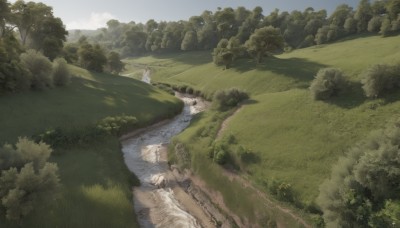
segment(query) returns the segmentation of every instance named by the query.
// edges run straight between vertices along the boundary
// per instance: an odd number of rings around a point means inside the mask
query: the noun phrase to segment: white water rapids
[[[166,157],[165,144],[168,144],[173,136],[177,135],[187,127],[193,115],[204,110],[204,103],[196,98],[191,98],[183,96],[177,96],[184,101],[185,105],[182,113],[166,124],[126,140],[122,144],[122,149],[126,165],[140,180],[141,186],[134,189],[135,210],[139,220],[141,227],[183,227],[187,228],[192,227],[201,227],[195,218],[184,210],[175,197],[173,191],[168,186],[168,179],[167,175],[168,167]]]

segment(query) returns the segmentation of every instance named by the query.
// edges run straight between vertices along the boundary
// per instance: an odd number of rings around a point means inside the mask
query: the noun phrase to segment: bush
[[[226,151],[222,149],[220,150],[214,151],[214,158],[213,156],[214,162],[216,162],[218,164],[222,165],[226,163],[228,159],[228,155]]]
[[[389,65],[378,64],[371,67],[365,71],[362,75],[362,81],[363,87],[362,87],[364,91],[366,96],[370,98],[375,98],[381,95],[385,92],[388,92],[396,88],[400,88],[400,65],[389,66]]]
[[[233,107],[237,106],[239,103],[249,98],[249,97],[247,93],[239,89],[235,88],[231,88],[231,89],[219,91],[216,92],[213,99],[214,107],[215,105],[217,109],[224,110]]]
[[[109,134],[114,135],[120,135],[127,132],[135,127],[138,121],[137,121],[136,117],[123,114],[123,115],[112,117],[107,117],[103,119],[97,124],[97,128]]]
[[[346,83],[345,80],[344,76],[341,70],[333,68],[326,68],[324,69],[320,69],[311,84],[310,89],[312,95],[315,100],[324,100],[336,95],[342,90],[344,89]]]
[[[49,59],[39,52],[33,50],[29,50],[25,53],[21,54],[20,58],[22,64],[30,73],[32,79],[31,86],[35,89],[42,90],[48,87],[53,87],[52,68],[52,64]]]
[[[61,58],[58,58],[54,60],[53,65],[53,79],[54,85],[59,86],[64,86],[70,83],[71,75],[70,71],[69,70],[68,65],[65,59]]]
[[[4,213],[8,220],[19,220],[27,215],[43,200],[51,201],[55,194],[59,186],[58,169],[57,165],[52,163],[47,162],[50,156],[52,149],[47,145],[43,143],[36,143],[26,138],[20,138],[15,146],[9,145],[5,145],[0,150],[0,213]]]
[[[345,157],[339,159],[338,163],[332,169],[331,177],[320,186],[320,192],[317,201],[323,212],[324,219],[328,227],[390,227],[399,217],[393,219],[391,215],[387,216],[383,214],[391,214],[393,210],[400,211],[390,205],[384,205],[383,202],[396,201],[398,208],[400,197],[398,193],[400,188],[400,121],[389,125],[386,129],[376,131],[364,140],[353,147]],[[370,224],[381,224],[376,226]]]

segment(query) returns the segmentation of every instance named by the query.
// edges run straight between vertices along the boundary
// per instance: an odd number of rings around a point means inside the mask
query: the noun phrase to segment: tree
[[[197,45],[197,36],[195,31],[188,31],[187,33],[186,31],[184,38],[183,38],[181,46],[181,50],[187,51],[191,51],[196,49]]]
[[[52,60],[61,54],[63,49],[63,44],[66,40],[68,33],[65,29],[63,23],[60,18],[48,17],[39,22],[38,23],[34,31],[31,32],[32,42],[31,46],[37,50],[42,51],[44,55]]]
[[[368,31],[371,32],[379,32],[382,24],[382,18],[379,16],[375,16],[369,21],[368,26]]]
[[[217,46],[213,51],[212,56],[213,54],[213,60],[216,65],[224,65],[226,70],[227,69],[228,69],[233,61],[234,57],[234,55],[232,51],[228,48],[229,42],[227,39],[221,39]]]
[[[7,34],[12,30],[12,28],[10,29],[7,25],[9,22],[11,16],[10,3],[7,2],[7,0],[0,0],[0,37],[4,37]]]
[[[347,18],[351,16],[352,16],[353,10],[349,5],[345,4],[340,4],[342,5],[339,5],[329,18],[330,24],[333,24],[339,27],[343,27]]]
[[[19,60],[19,56],[22,51],[21,47],[18,40],[10,33],[0,37],[0,93],[9,92],[21,91],[29,89],[31,85],[31,81],[29,73],[22,65]]]
[[[368,25],[368,23],[371,19],[373,15],[372,16],[372,11],[371,6],[369,2],[369,0],[361,0],[359,4],[355,14],[354,17],[357,21],[357,29],[358,33],[364,32],[367,31]]]
[[[398,201],[400,197],[398,194],[400,187],[400,125],[398,121],[388,125],[385,129],[372,132],[367,138],[351,148],[347,155],[339,159],[338,163],[332,169],[331,177],[320,186],[320,193],[317,200],[324,214],[324,219],[328,227],[392,227],[397,218],[399,218],[399,206]],[[397,201],[397,205],[392,203]]]
[[[344,29],[345,31],[348,35],[356,33],[357,29],[357,22],[354,18],[350,17],[348,18],[347,18],[344,25]]]
[[[0,212],[5,212],[5,216],[11,220],[19,220],[30,213],[38,203],[45,199],[48,201],[54,198],[59,186],[58,168],[56,164],[47,162],[51,154],[52,150],[47,144],[41,143],[37,144],[25,138],[20,138],[14,147],[6,144],[0,150]]]
[[[265,54],[281,49],[283,46],[283,38],[280,29],[270,26],[265,28],[256,29],[254,33],[250,37],[248,41],[246,41],[245,46],[250,55],[254,56],[256,63],[260,63]]]
[[[118,74],[124,69],[125,65],[120,59],[120,57],[118,53],[114,52],[110,52],[108,55],[108,60],[107,67],[108,65],[108,70],[112,73]]]
[[[98,45],[93,45],[86,43],[85,43],[80,46],[78,53],[79,57],[79,62],[82,67],[89,70],[99,72],[103,72],[103,68],[106,64],[107,63],[107,59],[102,48]]]
[[[147,39],[147,33],[146,33],[138,26],[136,25],[132,27],[127,31],[126,30],[124,37],[123,42],[129,49],[131,55],[138,55],[143,53],[146,49],[145,50],[145,46]]]
[[[391,30],[391,22],[389,18],[387,17],[385,17],[382,22],[380,29],[380,32],[379,33],[384,37],[388,36],[390,34]]]
[[[386,9],[388,13],[390,18],[392,21],[397,19],[399,17],[400,11],[400,0],[389,0],[387,4],[386,5]]]

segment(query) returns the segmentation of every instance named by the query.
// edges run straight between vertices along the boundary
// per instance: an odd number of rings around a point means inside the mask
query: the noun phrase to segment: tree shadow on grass
[[[171,60],[185,64],[192,65],[200,65],[210,63],[213,61],[211,51],[194,51],[186,52],[180,51],[182,52],[164,53],[152,54],[151,56],[156,59],[158,59],[163,60],[161,59]]]
[[[353,82],[353,81],[348,83],[347,87],[345,88],[343,92],[339,93],[338,95],[328,99],[324,102],[338,106],[342,108],[349,109],[355,108],[363,104],[367,99],[362,88],[362,86],[360,82]]]
[[[320,69],[328,66],[319,63],[313,62],[303,58],[294,58],[284,59],[273,56],[264,59],[263,62],[257,65],[255,64],[254,60],[250,59],[241,59],[231,68],[242,73],[252,70],[269,71],[286,77],[290,77],[296,79],[301,82],[309,82],[313,80],[314,76],[318,71]]]

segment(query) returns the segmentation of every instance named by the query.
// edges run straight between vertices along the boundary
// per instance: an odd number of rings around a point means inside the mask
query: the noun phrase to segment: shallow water
[[[188,126],[193,115],[204,110],[205,106],[203,102],[199,99],[178,95],[179,98],[183,100],[185,104],[183,112],[168,123],[164,125],[148,131],[124,141],[122,146],[125,162],[128,167],[140,180],[141,186],[134,189],[135,199],[135,211],[138,216],[139,222],[142,227],[201,227],[194,217],[185,211],[176,199],[172,190],[168,186],[167,174],[168,168],[165,152],[163,145],[168,144],[173,136],[177,135]]]

